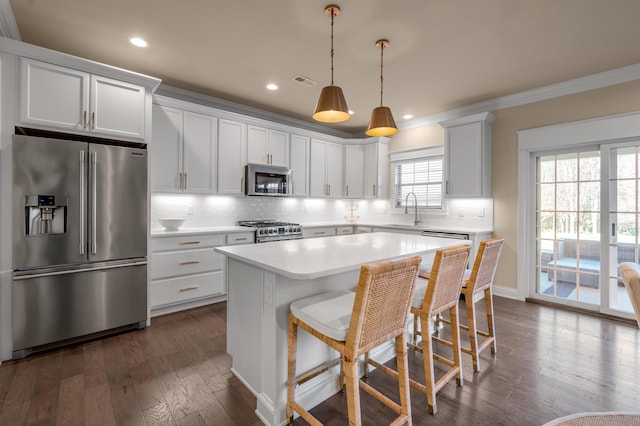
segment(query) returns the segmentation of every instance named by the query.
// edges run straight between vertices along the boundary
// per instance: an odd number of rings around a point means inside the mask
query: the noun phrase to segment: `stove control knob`
[[[275,230],[274,229],[270,229],[269,232],[270,234],[274,234],[275,232]]]

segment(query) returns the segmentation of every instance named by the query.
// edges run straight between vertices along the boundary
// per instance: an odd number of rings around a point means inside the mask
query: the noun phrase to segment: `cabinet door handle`
[[[446,181],[446,186],[445,193],[448,194],[449,194],[449,183],[450,182]]]
[[[87,129],[87,111],[85,111],[87,110],[83,111],[83,128]]]
[[[187,187],[187,176],[188,176],[186,172],[184,174],[184,188],[186,191]]]
[[[192,285],[194,286],[184,287],[179,289],[180,292],[186,291],[195,290],[200,288],[200,285]]]
[[[92,112],[91,117],[91,129],[94,130],[95,130],[95,112]]]
[[[195,264],[199,264],[201,262],[198,260],[194,260],[196,261],[184,261],[179,263],[180,266]]]
[[[346,195],[344,196],[348,197],[349,193],[349,188],[347,184],[346,187]]]
[[[328,186],[328,194],[330,197],[331,191],[330,184],[326,185]]]
[[[179,245],[191,245],[200,244],[200,241],[183,241],[185,242],[180,242]]]
[[[179,189],[181,190],[185,189],[183,187],[183,174],[181,171],[179,174]]]
[[[244,177],[241,177],[241,185],[240,192],[243,193],[244,191]]]
[[[376,185],[375,183],[373,186],[373,196],[376,197],[377,197],[376,190],[377,190]]]

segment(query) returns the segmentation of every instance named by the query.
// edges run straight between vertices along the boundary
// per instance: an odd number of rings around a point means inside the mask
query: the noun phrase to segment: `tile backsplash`
[[[404,209],[393,209],[390,200],[334,200],[286,197],[288,198],[185,195],[153,194],[151,198],[151,229],[161,228],[157,219],[164,218],[186,218],[183,228],[226,226],[235,225],[238,220],[269,219],[302,223],[328,222],[343,223],[355,218],[355,223],[388,224],[413,224],[414,213],[409,207],[409,213],[404,215]],[[419,218],[424,226],[463,228],[493,228],[493,199],[449,199],[447,203],[447,211],[419,214]]]

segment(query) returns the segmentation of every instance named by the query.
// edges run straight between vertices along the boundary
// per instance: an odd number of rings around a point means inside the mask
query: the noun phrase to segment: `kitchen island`
[[[232,371],[257,397],[257,415],[268,425],[282,425],[286,422],[287,334],[289,304],[295,300],[328,291],[343,289],[355,290],[362,264],[414,255],[427,256],[439,249],[470,243],[448,239],[382,232],[369,234],[346,235],[322,238],[292,240],[240,246],[216,247],[215,251],[226,256],[226,280],[228,295],[227,350],[233,357]],[[306,409],[312,407],[339,391],[337,366],[296,387],[297,399]],[[298,341],[297,374],[301,374],[337,358],[337,353],[302,330],[299,330]],[[394,356],[393,345],[389,344],[371,354],[373,358],[383,362]]]

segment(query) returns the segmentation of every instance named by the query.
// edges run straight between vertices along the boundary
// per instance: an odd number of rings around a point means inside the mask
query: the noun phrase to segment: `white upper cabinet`
[[[343,194],[344,198],[355,199],[364,199],[364,150],[363,145],[359,144],[355,145],[344,145],[344,189]]]
[[[145,87],[116,80],[26,58],[21,58],[20,89],[20,123],[62,130],[93,133],[97,136],[104,136],[143,140],[145,136]]]
[[[491,125],[496,118],[488,112],[440,123],[445,129],[445,151],[444,155],[445,191],[446,196],[452,198],[481,197],[491,197]]]
[[[342,145],[311,139],[310,164],[310,197],[333,198],[342,198],[342,172],[343,164]]]
[[[365,169],[365,198],[370,199],[383,199],[387,198],[389,174],[388,145],[386,143],[378,142],[364,145]]]
[[[309,195],[309,173],[309,150],[310,138],[298,135],[292,134],[290,142],[290,157],[292,196],[305,197]]]
[[[218,133],[218,194],[239,195],[244,194],[244,165],[246,164],[247,124],[224,119],[220,119]]]
[[[154,191],[211,194],[216,193],[216,158],[217,118],[205,115],[154,104],[153,109],[153,142],[150,149],[152,162],[151,167],[152,173],[151,186]]]
[[[287,133],[250,125],[247,129],[247,159],[248,163],[271,165],[289,167],[289,134]]]

